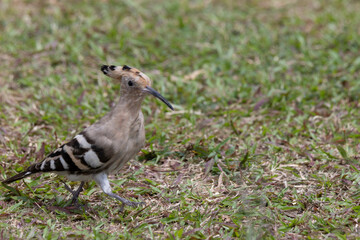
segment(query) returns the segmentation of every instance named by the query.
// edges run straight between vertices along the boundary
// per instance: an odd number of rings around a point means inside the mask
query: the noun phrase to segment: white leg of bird
[[[94,179],[99,186],[100,186],[104,193],[122,202],[122,206],[120,210],[121,212],[123,209],[125,204],[126,205],[134,207],[135,207],[141,204],[145,204],[142,202],[133,202],[119,196],[113,193],[107,176],[105,173],[98,173],[94,178]]]

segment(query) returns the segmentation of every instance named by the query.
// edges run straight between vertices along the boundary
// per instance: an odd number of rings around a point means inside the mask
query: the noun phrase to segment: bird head
[[[161,94],[151,87],[151,81],[148,76],[137,69],[126,65],[121,66],[107,65],[102,65],[101,70],[105,75],[114,79],[120,80],[121,84],[121,90],[126,92],[130,94],[143,96],[149,94],[150,94],[159,99],[163,102],[172,110],[174,110],[172,106]]]

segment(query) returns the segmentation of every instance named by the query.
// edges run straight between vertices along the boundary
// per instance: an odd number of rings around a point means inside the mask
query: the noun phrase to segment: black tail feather
[[[8,184],[17,180],[19,180],[29,176],[34,173],[34,172],[27,170],[25,171],[20,173],[14,176],[2,181],[2,183],[7,184]]]

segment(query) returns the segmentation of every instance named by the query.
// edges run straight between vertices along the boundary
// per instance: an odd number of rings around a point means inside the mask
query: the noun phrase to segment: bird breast
[[[108,170],[108,174],[114,173],[121,169],[124,165],[126,163],[130,160],[135,157],[135,156],[141,149],[145,144],[145,136],[144,123],[143,114],[140,112],[137,118],[130,125],[128,137],[127,141],[124,141],[124,139],[120,139],[118,144],[122,146],[118,153],[114,158],[111,165]]]

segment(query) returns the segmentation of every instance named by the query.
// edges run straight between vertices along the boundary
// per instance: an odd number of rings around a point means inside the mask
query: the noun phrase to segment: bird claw
[[[145,202],[131,202],[131,205],[129,206],[135,207],[143,205],[145,205]]]
[[[136,207],[140,205],[145,205],[145,203],[143,202],[136,202],[130,201],[125,199],[125,201],[122,201],[123,205],[131,206],[132,207]]]
[[[79,205],[78,198],[81,191],[82,193],[84,182],[81,182],[81,183],[78,189],[76,190],[72,190],[63,180],[62,182],[64,185],[66,190],[68,190],[73,196],[71,200],[71,204],[78,207],[82,205],[80,203]]]
[[[120,208],[120,212],[123,212],[125,205],[132,207],[136,207],[141,205],[145,205],[145,202],[137,202],[131,201],[124,199],[122,201],[120,200],[122,203]]]

